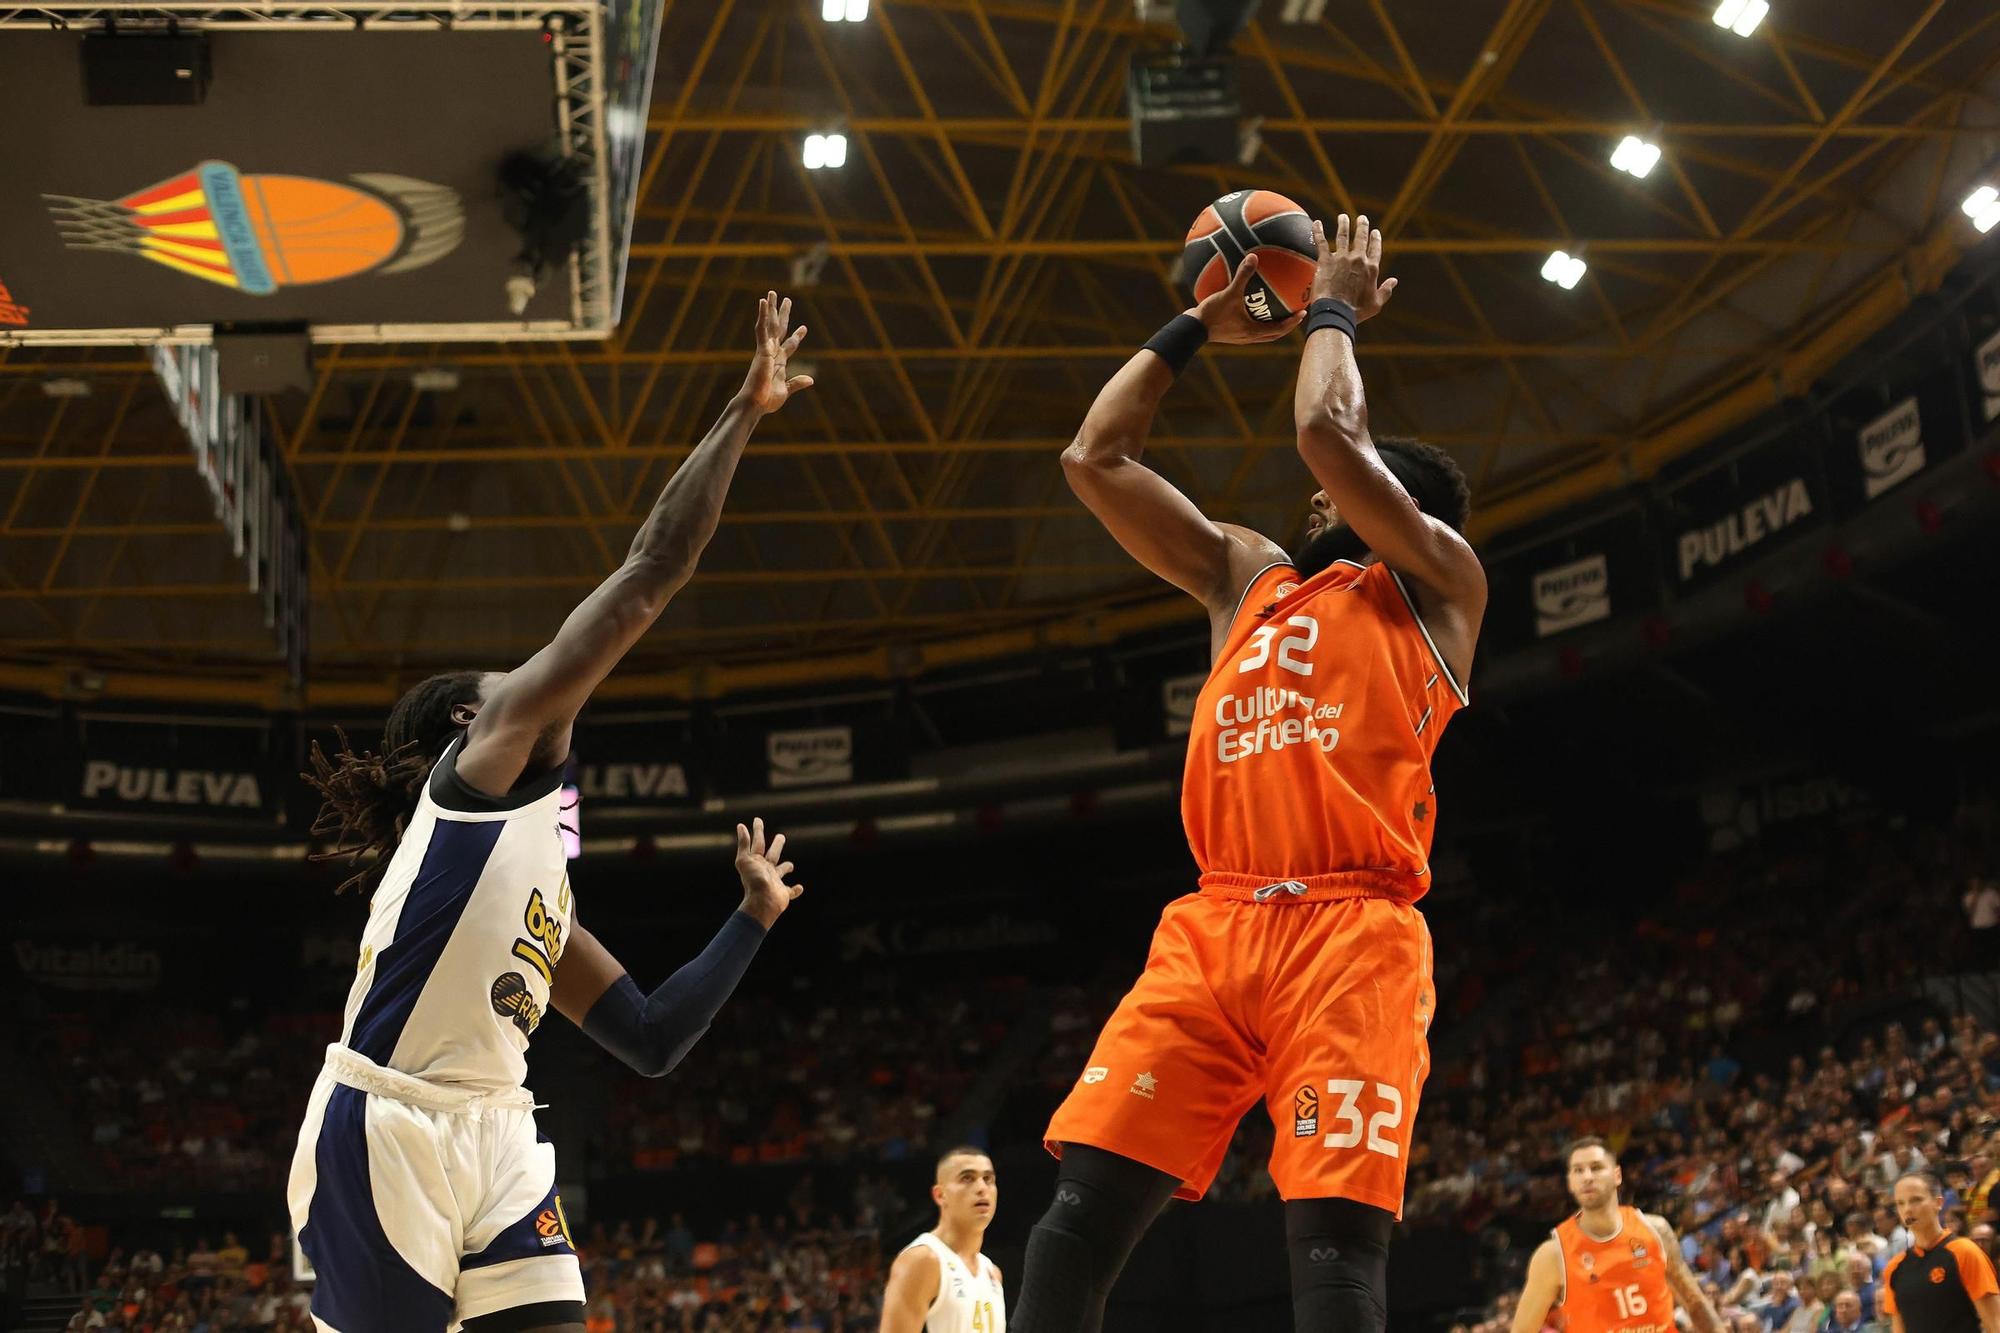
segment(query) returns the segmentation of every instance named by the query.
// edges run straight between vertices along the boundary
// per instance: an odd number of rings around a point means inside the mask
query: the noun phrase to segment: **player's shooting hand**
[[[1317,265],[1310,298],[1335,297],[1353,307],[1358,323],[1378,313],[1388,302],[1399,281],[1394,278],[1380,280],[1382,238],[1379,229],[1371,229],[1365,214],[1352,219],[1340,214],[1331,244],[1323,223],[1315,219],[1311,227],[1317,253]]]
[[[756,349],[741,394],[759,413],[768,414],[779,409],[795,394],[812,387],[814,380],[806,375],[787,376],[788,362],[808,332],[804,325],[786,335],[792,304],[790,298],[779,299],[774,291],[759,300],[756,330]]]
[[[1257,270],[1257,256],[1249,253],[1240,261],[1229,284],[1187,311],[1205,324],[1211,342],[1227,344],[1251,344],[1272,341],[1287,335],[1304,319],[1304,312],[1298,312],[1286,320],[1269,322],[1257,320],[1250,314],[1245,298],[1249,283]]]
[[[748,830],[741,823],[736,826],[737,841],[735,866],[745,892],[740,908],[768,930],[791,903],[803,893],[804,885],[784,883],[794,870],[794,863],[781,859],[786,835],[778,834],[766,845],[766,831],[762,818],[755,818]]]

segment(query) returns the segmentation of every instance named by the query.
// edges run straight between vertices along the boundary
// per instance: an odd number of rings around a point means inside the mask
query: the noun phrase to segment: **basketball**
[[[1271,190],[1246,190],[1223,195],[1202,210],[1187,233],[1182,260],[1183,281],[1192,286],[1197,302],[1226,287],[1244,255],[1254,253],[1258,256],[1258,271],[1247,288],[1245,302],[1254,318],[1268,322],[1280,321],[1305,307],[1316,264],[1316,253],[1311,233],[1311,219],[1298,203]]]
[[[244,177],[250,215],[260,246],[276,280],[283,285],[324,282],[367,272],[391,258],[402,243],[404,227],[394,208],[374,195],[340,183],[283,175],[253,175]]]

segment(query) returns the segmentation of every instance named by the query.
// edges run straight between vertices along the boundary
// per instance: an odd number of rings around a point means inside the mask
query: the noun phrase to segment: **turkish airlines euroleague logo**
[[[573,1249],[559,1195],[554,1200],[554,1206],[540,1211],[535,1220],[535,1227],[543,1248],[549,1248],[560,1245],[568,1245]]]
[[[9,325],[17,327],[26,327],[29,322],[30,308],[18,303],[4,282],[0,282],[0,325]]]

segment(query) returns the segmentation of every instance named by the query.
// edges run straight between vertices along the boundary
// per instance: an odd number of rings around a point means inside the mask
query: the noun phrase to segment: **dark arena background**
[[[0,978],[0,1329],[308,1330],[313,1275],[294,1243],[285,1189],[307,1095],[340,1022],[368,909],[314,853],[308,747],[378,746],[389,706],[433,671],[517,667],[620,562],[659,490],[736,390],[760,295],[791,296],[815,388],[758,428],[695,577],[595,695],[573,733],[570,876],[581,915],[647,989],[695,954],[737,901],[732,826],[757,815],[786,832],[808,893],[784,915],[710,1032],[665,1079],[641,1079],[552,1014],[528,1069],[588,1291],[588,1333],[875,1333],[889,1262],[938,1216],[928,1197],[937,1152],[967,1142],[991,1153],[1001,1200],[985,1245],[1018,1301],[1027,1238],[1056,1180],[1041,1135],[1140,966],[1161,907],[1195,888],[1177,797],[1210,642],[1199,608],[1142,570],[1069,492],[1059,460],[1100,386],[1189,297],[1182,236],[1211,199],[1252,187],[1380,225],[1398,297],[1357,343],[1376,430],[1442,445],[1468,476],[1489,598],[1467,707],[1438,748],[1430,926],[1439,999],[1385,1296],[1396,1333],[1509,1330],[1530,1252],[1568,1212],[1564,1145],[1601,1134],[1623,1161],[1625,1201],[1666,1217],[1730,1333],[1818,1333],[1851,1289],[1866,1328],[1888,1332],[1878,1275],[1912,1241],[1889,1200],[1906,1169],[1938,1173],[1947,1223],[1991,1254],[2000,1175],[2000,238],[2000,10],[1981,0],[584,0],[543,5],[62,4],[0,6],[0,848],[12,905]],[[1294,1327],[1269,1119],[1253,1107],[1206,1199],[1169,1206],[1111,1294],[1109,1333],[1274,1333]],[[1293,446],[1296,337],[1202,352],[1165,402],[1145,459],[1214,517],[1295,541],[1315,485]]]

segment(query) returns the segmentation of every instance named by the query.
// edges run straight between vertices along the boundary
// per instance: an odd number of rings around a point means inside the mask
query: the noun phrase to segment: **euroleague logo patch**
[[[1946,1278],[1946,1272],[1942,1266],[1935,1266],[1929,1272],[1929,1280],[1934,1284],[1941,1284],[1945,1282]]]
[[[1294,1099],[1294,1133],[1296,1138],[1310,1138],[1318,1133],[1319,1098],[1315,1088],[1309,1085],[1299,1087]]]
[[[535,1219],[535,1227],[541,1246],[545,1249],[563,1245],[575,1248],[568,1233],[566,1220],[559,1195],[554,1198],[552,1207],[541,1210]]]

